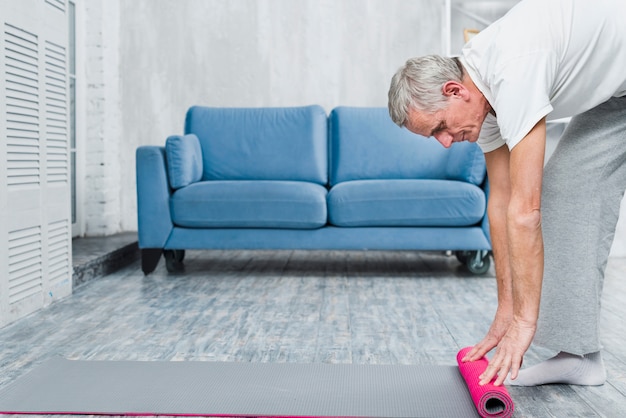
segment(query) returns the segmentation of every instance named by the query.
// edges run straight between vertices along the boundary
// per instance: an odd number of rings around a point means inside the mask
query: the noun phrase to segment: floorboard
[[[52,356],[86,360],[142,360],[399,364],[425,364],[454,365],[457,350],[480,340],[488,328],[496,306],[496,290],[493,268],[486,276],[476,277],[466,271],[454,257],[439,253],[418,252],[298,251],[187,251],[184,273],[168,274],[162,260],[153,274],[144,276],[137,262],[119,271],[80,286],[73,295],[0,330],[0,388]],[[612,258],[609,262],[605,284],[602,330],[609,381],[601,387],[578,387],[555,385],[532,388],[508,388],[516,403],[515,417],[620,417],[626,415],[626,307],[626,258]],[[526,356],[525,365],[533,365],[549,354],[533,347]]]

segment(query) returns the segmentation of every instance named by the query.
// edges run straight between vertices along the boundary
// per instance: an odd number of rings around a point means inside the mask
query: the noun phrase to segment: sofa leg
[[[163,248],[148,248],[141,250],[141,258],[142,270],[146,276],[147,275],[154,271],[158,263],[163,252]]]

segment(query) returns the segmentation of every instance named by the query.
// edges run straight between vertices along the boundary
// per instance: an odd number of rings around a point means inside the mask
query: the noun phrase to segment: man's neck
[[[484,113],[485,117],[489,113],[496,117],[496,114],[492,107],[481,91],[477,87],[459,60],[459,65],[462,70],[463,74],[462,79],[462,84],[466,86],[470,92],[472,96],[478,99],[484,109]]]

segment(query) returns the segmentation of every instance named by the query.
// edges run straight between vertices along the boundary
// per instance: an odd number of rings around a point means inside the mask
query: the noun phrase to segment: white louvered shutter
[[[3,97],[0,106],[0,327],[7,324],[71,293],[71,232],[67,63],[68,28],[66,0],[0,0],[0,67],[0,93]]]

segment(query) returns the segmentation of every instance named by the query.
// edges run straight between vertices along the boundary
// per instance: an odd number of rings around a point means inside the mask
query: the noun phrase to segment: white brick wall
[[[120,203],[122,193],[127,192],[128,183],[122,182],[121,173],[120,143],[122,139],[121,108],[119,87],[120,83],[119,0],[91,0],[85,3],[85,14],[87,21],[85,27],[85,51],[86,103],[85,140],[83,145],[85,149],[84,214],[86,235],[109,235],[122,231]]]

